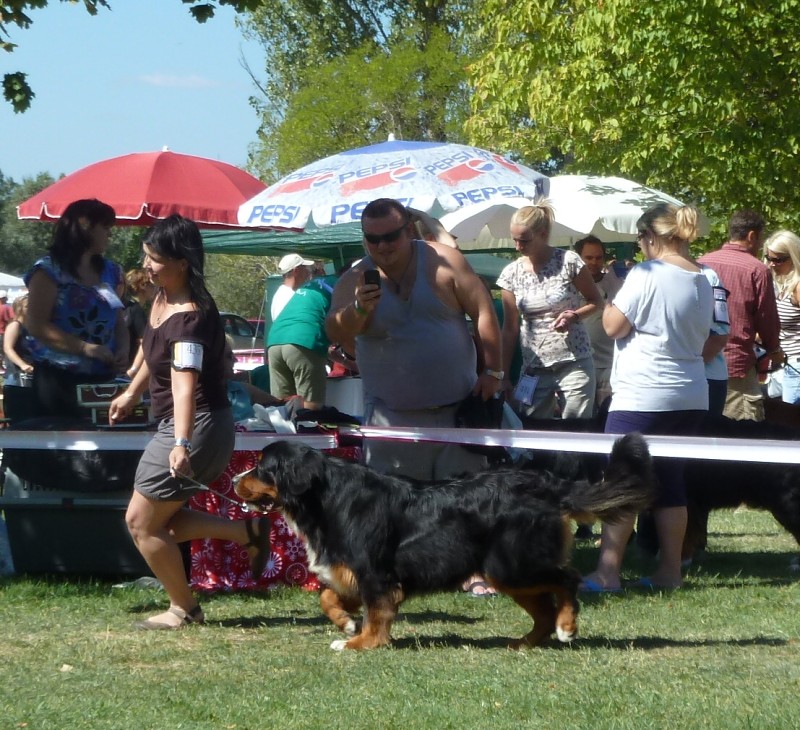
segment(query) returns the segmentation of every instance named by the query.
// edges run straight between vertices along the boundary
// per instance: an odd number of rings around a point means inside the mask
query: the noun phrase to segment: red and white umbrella
[[[316,161],[286,176],[242,206],[239,213],[239,224],[249,227],[285,228],[299,231],[308,231],[334,225],[358,224],[364,207],[372,200],[382,197],[394,198],[406,205],[439,217],[445,213],[484,201],[520,196],[535,196],[548,193],[548,178],[529,168],[490,151],[470,146],[438,142],[398,141],[391,139],[386,142],[351,150]]]
[[[237,167],[220,161],[164,150],[160,152],[130,154],[97,162],[64,177],[16,207],[18,219],[56,222],[70,203],[79,199],[96,198],[115,208],[118,225],[135,225],[148,226],[175,213],[191,219],[204,228],[239,228],[237,217],[239,206],[266,188],[261,181]]]

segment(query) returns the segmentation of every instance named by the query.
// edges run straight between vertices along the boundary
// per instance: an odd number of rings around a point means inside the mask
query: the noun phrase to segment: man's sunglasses
[[[789,256],[786,255],[782,256],[770,256],[768,255],[764,257],[768,263],[775,264],[782,264],[789,260]]]
[[[363,235],[365,240],[372,245],[378,245],[383,241],[387,243],[392,243],[398,239],[406,228],[408,224],[406,221],[399,229],[382,234],[363,233]]]

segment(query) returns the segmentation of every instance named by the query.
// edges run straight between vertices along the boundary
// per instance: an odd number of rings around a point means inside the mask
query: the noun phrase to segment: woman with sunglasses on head
[[[127,390],[111,403],[109,419],[112,426],[128,416],[146,389],[150,392],[153,415],[160,421],[157,432],[145,449],[136,472],[134,491],[126,513],[126,523],[137,547],[170,598],[169,610],[135,625],[141,629],[177,629],[204,621],[203,613],[188,584],[178,543],[201,538],[214,538],[236,542],[248,550],[255,578],[259,578],[270,552],[269,519],[234,521],[185,509],[185,503],[198,489],[219,477],[228,465],[234,446],[234,424],[226,389],[225,341],[221,318],[203,279],[204,255],[201,235],[194,222],[175,214],[151,227],[143,240],[144,268],[157,288],[142,341],[144,361]]]
[[[555,214],[548,200],[544,199],[513,213],[509,232],[521,257],[503,269],[497,281],[502,292],[503,312],[503,371],[508,374],[518,339],[523,359],[522,374],[517,385],[504,379],[504,387],[509,395],[513,394],[515,410],[525,419],[553,418],[555,411],[557,389],[564,397],[563,418],[592,418],[595,399],[595,372],[588,332],[582,321],[602,306],[602,296],[578,253],[551,247],[548,240]]]
[[[704,350],[714,328],[714,299],[712,286],[702,269],[688,254],[688,244],[697,237],[698,212],[694,207],[662,204],[648,210],[637,222],[639,243],[646,260],[632,269],[613,302],[606,305],[603,315],[604,330],[616,342],[611,381],[613,394],[605,432],[613,434],[629,433],[690,435],[696,431],[708,408],[709,392],[704,370]],[[656,570],[650,577],[641,579],[634,584],[646,588],[678,588],[682,584],[681,551],[687,520],[684,459],[668,458],[654,459],[657,488],[653,510],[660,551]],[[620,591],[622,562],[634,522],[634,515],[628,521],[603,525],[600,554],[596,571],[584,578],[582,589],[589,592]]]
[[[781,398],[785,403],[796,404],[800,403],[800,237],[788,230],[780,230],[769,237],[765,243],[765,261],[770,268],[775,288],[777,309],[780,321],[780,347],[785,357],[784,366],[780,372]]]

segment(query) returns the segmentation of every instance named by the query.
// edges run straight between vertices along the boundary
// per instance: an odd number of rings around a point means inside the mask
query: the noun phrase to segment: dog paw
[[[573,641],[577,636],[577,629],[567,630],[557,626],[556,630],[556,634],[559,641],[563,643],[568,643]]]
[[[331,643],[330,648],[335,651],[344,651],[346,648],[347,640],[335,640]]]
[[[352,637],[358,634],[360,630],[359,623],[351,618],[344,627],[343,630],[348,637]]]

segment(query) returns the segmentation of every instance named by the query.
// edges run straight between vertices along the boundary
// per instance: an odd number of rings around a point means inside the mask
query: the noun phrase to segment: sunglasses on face
[[[402,226],[395,230],[382,234],[363,233],[364,238],[369,244],[376,245],[380,244],[383,241],[387,243],[392,243],[399,239],[408,224],[409,223],[404,223]]]
[[[768,255],[764,257],[768,263],[773,264],[782,264],[789,260],[789,256],[783,255],[785,256],[772,256]]]

